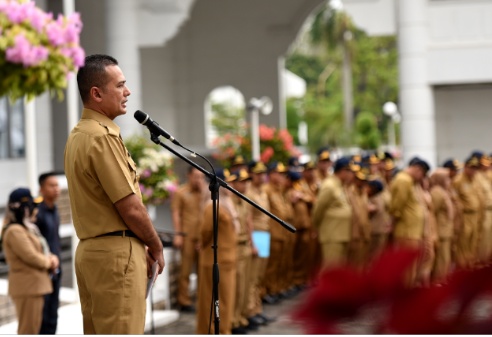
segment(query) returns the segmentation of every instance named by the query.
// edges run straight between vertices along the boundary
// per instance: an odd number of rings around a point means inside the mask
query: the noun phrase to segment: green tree
[[[211,124],[218,136],[222,136],[228,133],[235,134],[243,135],[244,131],[243,132],[246,121],[245,120],[245,113],[244,109],[228,104],[220,103],[216,102],[212,102],[211,109],[212,113]]]
[[[375,115],[369,112],[362,112],[357,115],[355,129],[356,127],[356,133],[355,137],[357,145],[361,148],[365,150],[377,149],[379,147],[381,138],[379,130],[378,131]]]

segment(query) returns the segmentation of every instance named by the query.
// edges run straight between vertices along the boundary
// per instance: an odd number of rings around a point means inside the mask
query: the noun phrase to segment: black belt
[[[97,237],[113,236],[126,237],[130,237],[139,238],[130,230],[123,230],[119,231],[111,232],[99,235]]]

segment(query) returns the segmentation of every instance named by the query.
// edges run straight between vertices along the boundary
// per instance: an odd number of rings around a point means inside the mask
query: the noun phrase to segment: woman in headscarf
[[[2,245],[9,268],[8,279],[9,288],[8,293],[14,303],[18,320],[18,334],[38,334],[41,326],[44,301],[44,295],[52,293],[52,284],[50,280],[50,273],[58,268],[59,261],[56,255],[51,254],[47,243],[40,233],[38,228],[34,225],[35,207],[30,191],[26,188],[19,188],[10,193],[7,212],[2,231]]]

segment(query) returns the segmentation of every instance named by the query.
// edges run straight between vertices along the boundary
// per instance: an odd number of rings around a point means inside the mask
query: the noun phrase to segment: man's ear
[[[102,98],[101,93],[101,92],[100,88],[96,87],[91,87],[90,91],[90,95],[93,101],[100,102]]]

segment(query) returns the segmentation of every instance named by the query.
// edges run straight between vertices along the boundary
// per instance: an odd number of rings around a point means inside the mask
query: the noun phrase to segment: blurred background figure
[[[18,334],[39,334],[43,315],[44,296],[53,292],[50,276],[59,266],[59,258],[50,252],[48,244],[33,221],[35,216],[35,204],[28,188],[18,188],[9,195],[8,207],[2,231],[2,245],[9,268],[8,280],[9,284],[8,292],[14,303],[18,320]]]

